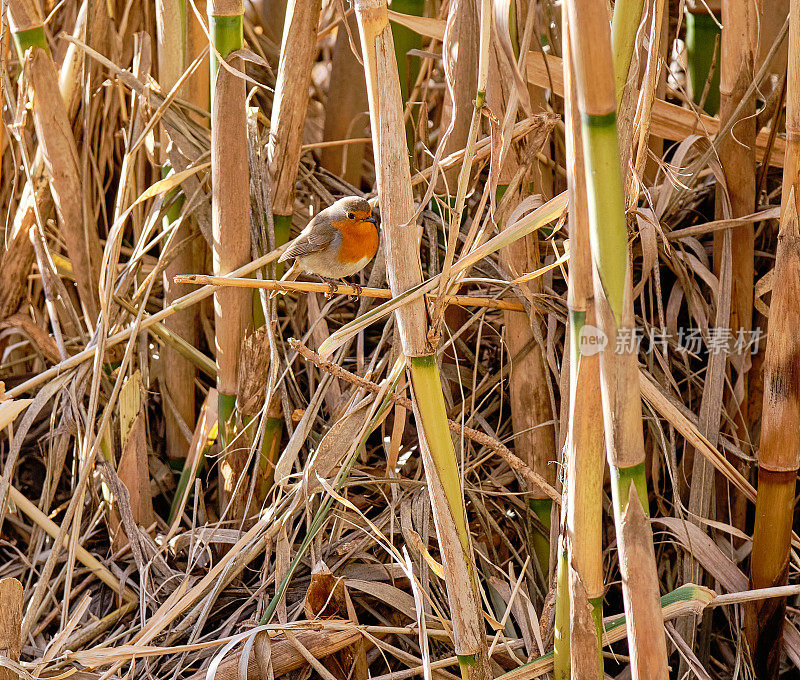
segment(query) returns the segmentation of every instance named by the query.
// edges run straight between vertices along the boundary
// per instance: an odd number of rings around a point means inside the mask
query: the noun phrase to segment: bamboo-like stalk
[[[213,262],[215,275],[226,275],[251,260],[247,133],[245,103],[245,82],[221,66],[215,53],[211,54],[211,90],[212,94],[211,143]],[[234,499],[232,495],[244,471],[248,451],[231,447],[235,431],[235,406],[239,357],[242,340],[251,317],[250,295],[245,291],[226,288],[215,292],[215,324],[218,376],[220,435],[221,447],[225,453],[220,464],[220,506],[223,510],[230,501],[232,518],[241,519],[245,510],[242,496],[248,484],[239,484],[240,493]],[[208,17],[213,48],[237,70],[244,68],[240,58],[227,59],[231,53],[242,48],[243,0],[208,0]]]
[[[427,313],[424,302],[418,299],[397,310],[396,317],[403,352],[408,357],[422,455],[444,568],[456,650],[463,679],[484,680],[491,677],[475,565],[470,544],[458,465],[449,431],[436,354],[428,342]],[[415,213],[405,135],[402,101],[386,0],[356,0],[355,7],[359,25],[372,124],[373,146],[388,272],[391,288],[395,295],[420,283],[422,275],[419,251],[422,230],[412,219]]]
[[[772,292],[764,369],[764,391],[760,445],[758,455],[758,491],[750,570],[750,588],[757,589],[787,584],[797,471],[800,466],[800,396],[797,389],[798,371],[796,358],[800,352],[800,310],[797,305],[800,288],[800,230],[798,224],[798,194],[800,190],[800,45],[800,0],[792,0],[790,7],[789,64],[787,71],[786,123],[787,143],[783,177],[781,216],[774,273],[776,283]],[[773,598],[754,602],[745,608],[746,639],[758,679],[778,678],[786,598]]]
[[[48,49],[38,8],[31,0],[13,0],[7,5],[12,34],[19,49],[30,50],[27,57],[28,80],[33,92],[33,119],[60,226],[72,266],[80,299],[85,311],[90,329],[96,322],[98,307],[98,287],[100,256],[100,244],[97,230],[85,219],[82,202],[81,172],[77,149],[66,107],[59,88],[58,73]]]
[[[184,429],[194,430],[196,367],[169,345],[165,345],[163,356],[163,388],[176,409],[165,409],[166,440],[168,456],[175,461],[185,459],[189,449],[189,443],[184,435]],[[159,0],[156,4],[156,16],[158,51],[159,83],[164,91],[170,91],[185,70],[187,54],[187,9],[185,0]],[[187,292],[185,287],[173,282],[174,275],[189,270],[196,270],[199,266],[191,221],[187,215],[168,241],[172,246],[174,255],[164,271],[164,304],[166,308]],[[172,315],[165,325],[167,329],[192,345],[197,345],[198,307],[192,307]],[[183,200],[175,199],[163,221],[164,230],[169,231],[179,218]],[[162,176],[169,171],[166,150],[170,140],[166,130],[161,129],[161,150]],[[178,421],[183,420],[184,428]]]
[[[623,191],[616,126],[616,100],[611,56],[610,33],[604,3],[600,0],[568,0],[567,5],[571,47],[581,120],[597,319],[609,345],[600,354],[601,391],[605,426],[605,443],[612,474],[612,492],[633,679],[664,680],[668,677],[665,633],[660,614],[658,579],[651,530],[647,519],[648,499],[645,473],[641,407],[636,353],[625,347],[617,354],[617,342],[621,331],[630,332],[633,328],[632,277],[628,250]]]
[[[746,98],[745,93],[754,78],[760,32],[762,0],[741,3],[734,0],[723,0],[720,75],[720,125],[731,122],[736,109],[740,107],[740,113],[730,133],[720,141],[719,155],[726,181],[731,210],[730,217],[736,218],[751,213],[756,205],[756,167],[755,160],[756,118],[756,93]],[[730,328],[734,336],[751,330],[753,317],[754,251],[754,224],[730,231],[732,266]],[[745,395],[741,400],[735,395],[727,408],[734,415],[735,433],[742,441],[748,441],[750,425],[747,370],[750,366],[743,363],[734,367],[734,382],[740,383],[735,393]],[[732,524],[744,529],[746,506],[745,499],[740,496],[732,499]],[[722,258],[722,240],[725,235],[721,232],[714,235],[715,269],[720,270]],[[722,217],[722,189],[717,191],[717,218]],[[712,515],[697,512],[698,506],[693,505],[690,498],[689,511],[704,517]],[[744,473],[750,466],[739,466]]]
[[[562,21],[562,48],[564,56],[565,110],[565,132],[570,198],[569,232],[571,241],[568,295],[570,338],[570,374],[569,427],[566,443],[567,489],[562,507],[566,520],[559,549],[559,573],[556,619],[555,678],[570,678],[570,667],[575,678],[603,678],[601,649],[603,592],[602,536],[603,434],[599,355],[590,351],[582,352],[583,331],[596,325],[592,278],[588,210],[581,128],[574,80],[572,76],[568,22],[565,15]],[[565,591],[570,594],[566,604],[561,593]]]

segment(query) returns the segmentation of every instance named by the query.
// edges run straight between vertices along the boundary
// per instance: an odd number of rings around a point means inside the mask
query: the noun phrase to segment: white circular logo
[[[608,339],[605,333],[600,328],[587,324],[582,327],[579,335],[580,351],[582,355],[589,356],[597,354],[605,349],[608,343]]]

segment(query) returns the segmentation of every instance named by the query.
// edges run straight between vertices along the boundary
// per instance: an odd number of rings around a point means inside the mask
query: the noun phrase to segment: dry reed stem
[[[565,453],[567,469],[566,545],[570,601],[570,666],[581,678],[598,678],[601,666],[598,662],[599,649],[594,620],[587,610],[598,606],[602,613],[602,599],[604,594],[602,546],[602,491],[605,466],[599,360],[599,356],[583,352],[583,346],[572,347],[572,343],[580,342],[582,335],[575,324],[596,325],[593,290],[588,208],[586,187],[582,179],[585,173],[580,114],[577,104],[576,87],[571,66],[569,29],[566,14],[562,19],[562,43],[565,55],[563,73],[566,91],[565,106],[565,143],[567,155],[571,158],[569,181],[570,200],[569,229],[571,243],[567,300],[570,313],[570,361],[569,424]]]

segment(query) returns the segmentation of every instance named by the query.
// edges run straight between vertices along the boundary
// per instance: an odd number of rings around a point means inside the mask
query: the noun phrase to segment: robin
[[[294,258],[294,263],[280,281],[293,281],[304,271],[318,276],[330,285],[331,293],[335,293],[339,281],[360,271],[371,261],[377,252],[379,241],[376,217],[372,215],[372,209],[367,200],[353,195],[340,199],[314,216],[307,226],[280,257],[279,262]],[[353,285],[358,290],[360,286]]]

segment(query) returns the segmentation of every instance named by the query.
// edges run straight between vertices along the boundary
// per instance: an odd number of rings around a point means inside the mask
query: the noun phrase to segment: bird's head
[[[372,212],[372,208],[367,200],[363,198],[355,196],[348,196],[338,200],[328,209],[329,217],[334,224],[339,223],[353,223],[370,222],[377,225],[377,219]]]

